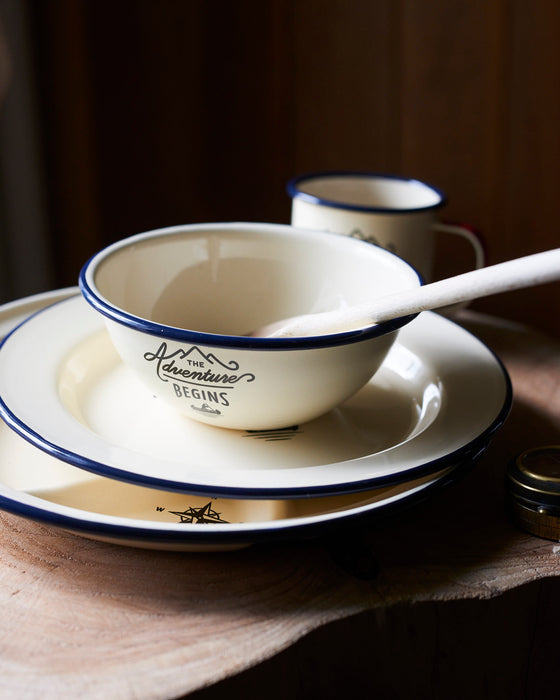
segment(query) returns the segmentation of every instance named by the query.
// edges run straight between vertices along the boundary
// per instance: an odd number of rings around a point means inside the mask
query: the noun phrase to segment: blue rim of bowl
[[[318,336],[282,338],[265,338],[207,333],[165,325],[130,313],[108,301],[104,296],[98,293],[93,281],[97,264],[112,251],[135,239],[147,239],[153,232],[147,232],[112,244],[92,256],[83,266],[80,272],[78,281],[81,294],[89,305],[105,317],[130,329],[158,337],[191,344],[240,349],[281,350],[300,350],[330,347],[363,341],[386,335],[398,330],[409,323],[419,315],[415,313],[350,331]],[[421,286],[424,282],[421,275],[410,263],[405,263],[416,276]],[[380,247],[384,254],[405,262],[400,257]],[[338,234],[307,231],[311,235],[325,235],[338,236]],[[354,239],[359,245],[372,246],[370,242]],[[172,229],[160,229],[165,235],[172,235]]]
[[[446,204],[447,198],[443,191],[429,183],[413,178],[409,178],[402,176],[377,172],[361,171],[321,171],[305,173],[294,177],[287,182],[286,191],[291,198],[300,199],[308,203],[346,210],[369,213],[397,215],[433,211],[442,207]],[[319,179],[327,179],[333,177],[342,177],[386,179],[407,183],[412,183],[420,185],[433,191],[441,199],[436,203],[426,206],[397,209],[364,205],[350,204],[334,199],[330,199],[310,194],[301,189],[301,185],[306,182]]]

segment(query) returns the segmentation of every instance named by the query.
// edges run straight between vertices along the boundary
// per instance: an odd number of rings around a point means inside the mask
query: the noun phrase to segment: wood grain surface
[[[512,414],[480,462],[459,482],[412,509],[378,523],[365,522],[322,539],[261,545],[234,553],[182,554],[138,550],[90,541],[4,513],[0,514],[0,674],[3,698],[71,698],[144,699],[175,698],[216,683],[268,660],[315,630],[337,631],[335,623],[360,630],[359,613],[369,615],[369,625],[381,623],[391,610],[423,602],[488,600],[560,573],[559,545],[521,532],[509,521],[504,505],[503,476],[506,462],[527,447],[560,442],[560,349],[557,342],[531,330],[502,323],[473,312],[462,312],[460,320],[499,353],[512,375],[515,399]]]

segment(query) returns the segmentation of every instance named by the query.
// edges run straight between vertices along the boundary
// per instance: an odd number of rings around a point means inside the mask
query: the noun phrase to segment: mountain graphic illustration
[[[212,353],[207,354],[201,351],[199,347],[193,346],[187,351],[181,350],[177,357],[180,359],[186,359],[193,355],[197,355],[212,365],[219,365],[225,369],[234,370],[239,370],[239,363],[232,361],[225,363],[220,360]]]

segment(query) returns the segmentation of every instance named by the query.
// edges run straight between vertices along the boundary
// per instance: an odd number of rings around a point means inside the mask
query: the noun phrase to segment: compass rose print
[[[185,510],[180,512],[176,511],[169,511],[171,514],[176,515],[180,518],[180,523],[190,523],[204,524],[223,523],[228,523],[228,521],[224,520],[220,517],[221,514],[216,511],[211,507],[212,503],[208,502],[207,504],[199,508],[190,507]]]

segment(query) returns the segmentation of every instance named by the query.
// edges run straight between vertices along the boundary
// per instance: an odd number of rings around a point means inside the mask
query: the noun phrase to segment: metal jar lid
[[[519,455],[508,467],[506,478],[506,484],[508,492],[508,500],[512,517],[519,527],[537,536],[551,540],[560,541],[560,445],[550,445],[529,449]]]

